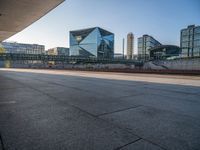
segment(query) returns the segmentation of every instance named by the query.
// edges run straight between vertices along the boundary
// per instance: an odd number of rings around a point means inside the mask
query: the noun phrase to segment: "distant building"
[[[142,37],[138,38],[138,59],[149,59],[149,54],[150,56],[149,49],[150,49],[154,47],[159,46],[162,44],[159,42],[151,36],[147,35],[143,35]]]
[[[115,53],[114,56],[115,59],[123,59],[124,57],[124,55],[120,53]]]
[[[182,50],[182,56],[192,57],[193,56],[200,56],[200,26],[191,25],[186,28],[181,30],[180,42],[180,46]]]
[[[104,58],[108,59],[109,58],[113,58],[114,56],[114,34],[110,32],[98,27],[93,27],[95,28],[84,29],[82,30],[70,31],[70,56],[76,56],[89,57]]]
[[[49,49],[48,48],[47,54],[50,55],[58,55],[69,56],[69,48],[61,47],[57,47]]]
[[[160,45],[162,46],[157,46],[153,48],[149,49],[150,55],[150,59],[155,59],[153,60],[158,59],[165,59],[169,57],[178,56],[179,56],[181,52],[180,47],[173,45]]]
[[[12,42],[3,42],[2,41],[1,46],[4,48],[6,53],[14,53],[29,54],[44,54],[45,50],[45,46],[44,45],[32,44],[27,44]]]
[[[133,59],[134,47],[134,37],[133,33],[129,33],[127,36],[127,59]]]

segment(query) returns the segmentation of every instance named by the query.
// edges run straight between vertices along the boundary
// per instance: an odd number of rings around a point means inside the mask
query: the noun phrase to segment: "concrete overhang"
[[[0,41],[2,41],[6,39],[19,32],[30,25],[34,22],[36,21],[46,14],[51,10],[57,6],[65,0],[0,0]]]

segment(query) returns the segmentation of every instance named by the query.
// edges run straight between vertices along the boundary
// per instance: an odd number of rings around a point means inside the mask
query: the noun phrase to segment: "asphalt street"
[[[0,150],[200,150],[200,76],[161,75],[114,73],[75,71],[23,69],[0,69]]]

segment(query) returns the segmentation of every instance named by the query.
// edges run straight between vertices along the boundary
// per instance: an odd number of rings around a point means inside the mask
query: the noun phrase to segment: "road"
[[[5,150],[79,150],[172,150],[195,150],[200,149],[200,76],[161,75],[147,74],[134,74],[77,71],[22,69],[0,69],[0,149]]]

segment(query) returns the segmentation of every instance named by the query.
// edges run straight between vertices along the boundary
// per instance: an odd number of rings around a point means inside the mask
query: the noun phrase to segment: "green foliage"
[[[0,53],[5,53],[7,51],[2,47],[0,47]]]

